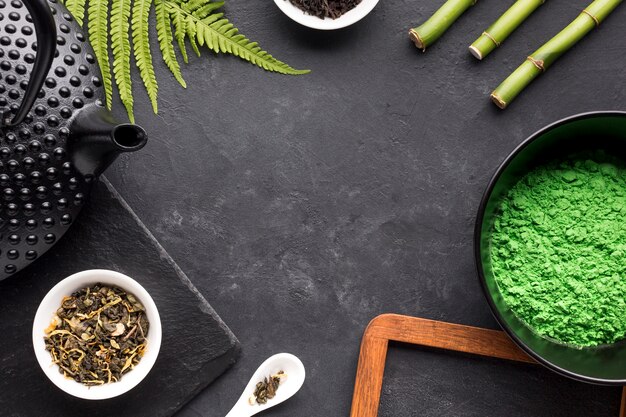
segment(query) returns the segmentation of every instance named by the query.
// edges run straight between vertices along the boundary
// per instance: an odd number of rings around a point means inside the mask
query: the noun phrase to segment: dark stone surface
[[[239,347],[235,337],[169,256],[112,190],[101,182],[94,187],[91,201],[85,208],[75,224],[61,241],[37,262],[10,278],[0,282],[0,413],[2,417],[75,417],[95,416],[144,417],[170,416],[194,395],[227,369],[236,359]],[[110,400],[90,401],[77,399],[56,388],[44,375],[32,350],[32,321],[40,301],[59,280],[81,270],[94,268],[113,269],[129,275],[142,284],[154,299],[161,317],[163,332],[163,339],[158,359],[150,373],[139,385],[128,393]]]
[[[626,7],[621,6],[605,23],[567,54],[503,112],[490,103],[487,95],[541,43],[559,31],[585,7],[589,0],[551,0],[533,15],[505,44],[484,62],[476,62],[466,48],[507,6],[502,2],[479,1],[441,40],[423,55],[409,42],[406,31],[430,15],[441,1],[382,1],[365,20],[345,30],[325,34],[301,27],[286,18],[270,1],[227,0],[226,14],[245,34],[294,67],[313,69],[309,76],[291,77],[269,74],[235,58],[204,53],[182,69],[189,87],[181,89],[156,57],[160,99],[160,115],[152,115],[144,92],[136,88],[137,121],[147,129],[151,139],[142,152],[122,157],[106,174],[242,342],[242,358],[233,368],[180,412],[182,417],[224,416],[259,363],[274,352],[287,351],[300,356],[308,370],[308,379],[298,396],[265,414],[269,416],[341,416],[349,413],[360,338],[368,320],[381,313],[393,312],[496,329],[477,280],[472,253],[473,223],[481,196],[494,169],[513,148],[539,128],[562,117],[589,110],[625,109]],[[590,416],[590,407],[597,405],[594,416],[616,416],[620,389],[596,387],[572,382],[535,367],[444,356],[435,361],[417,352],[392,354],[380,415],[390,416],[439,415],[549,415]],[[156,56],[156,36],[151,36]]]
[[[379,417],[407,417],[412,416],[435,417],[449,416],[460,417],[487,417],[522,416],[526,417],[619,416],[620,388],[608,388],[582,384],[562,377],[536,365],[524,364],[455,353],[416,348],[404,345],[392,345],[388,355],[381,399]]]

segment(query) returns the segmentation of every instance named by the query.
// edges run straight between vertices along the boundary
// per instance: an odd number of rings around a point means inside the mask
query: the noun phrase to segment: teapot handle
[[[21,104],[12,120],[10,118],[10,113],[5,111],[1,121],[2,126],[14,126],[21,123],[31,109],[41,89],[51,67],[56,49],[56,24],[47,0],[22,0],[30,13],[35,30],[37,41],[37,51],[27,88],[24,94]]]

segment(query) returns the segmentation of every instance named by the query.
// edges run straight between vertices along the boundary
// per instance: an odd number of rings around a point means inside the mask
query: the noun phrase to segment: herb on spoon
[[[274,398],[277,391],[281,382],[281,380],[286,379],[287,375],[281,370],[274,375],[269,376],[269,378],[264,378],[264,380],[257,383],[255,389],[254,393],[249,399],[250,406],[256,403],[260,405],[262,404],[266,404],[268,399]]]

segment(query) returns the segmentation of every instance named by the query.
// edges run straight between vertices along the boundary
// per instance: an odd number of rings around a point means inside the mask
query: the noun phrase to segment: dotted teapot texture
[[[77,168],[72,153],[72,130],[80,112],[109,114],[104,107],[104,94],[100,71],[93,52],[82,30],[65,7],[54,0],[48,0],[56,27],[56,48],[50,69],[32,107],[22,122],[14,126],[3,126],[0,135],[0,280],[13,274],[45,253],[67,230],[84,204],[95,175]],[[0,1],[0,108],[12,115],[16,114],[27,89],[37,52],[37,32],[27,6],[20,0]],[[110,159],[112,150],[98,148],[98,143],[90,146]],[[81,134],[85,134],[85,127],[81,126]]]

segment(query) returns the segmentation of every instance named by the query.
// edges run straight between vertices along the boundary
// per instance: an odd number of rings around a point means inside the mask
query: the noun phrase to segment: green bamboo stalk
[[[446,32],[446,31],[467,9],[476,4],[477,0],[448,0],[445,4],[430,17],[425,23],[418,27],[409,30],[409,38],[415,43],[416,47],[420,48],[423,52]]]
[[[595,27],[599,26],[614,9],[620,4],[623,0],[595,0],[569,25],[535,52],[492,92],[491,99],[500,108],[504,109],[513,101],[516,96],[538,76],[549,68],[557,59],[571,48]]]
[[[518,0],[469,47],[470,52],[478,59],[481,60],[485,57],[497,47],[518,27],[541,5],[546,1],[544,0]]]

